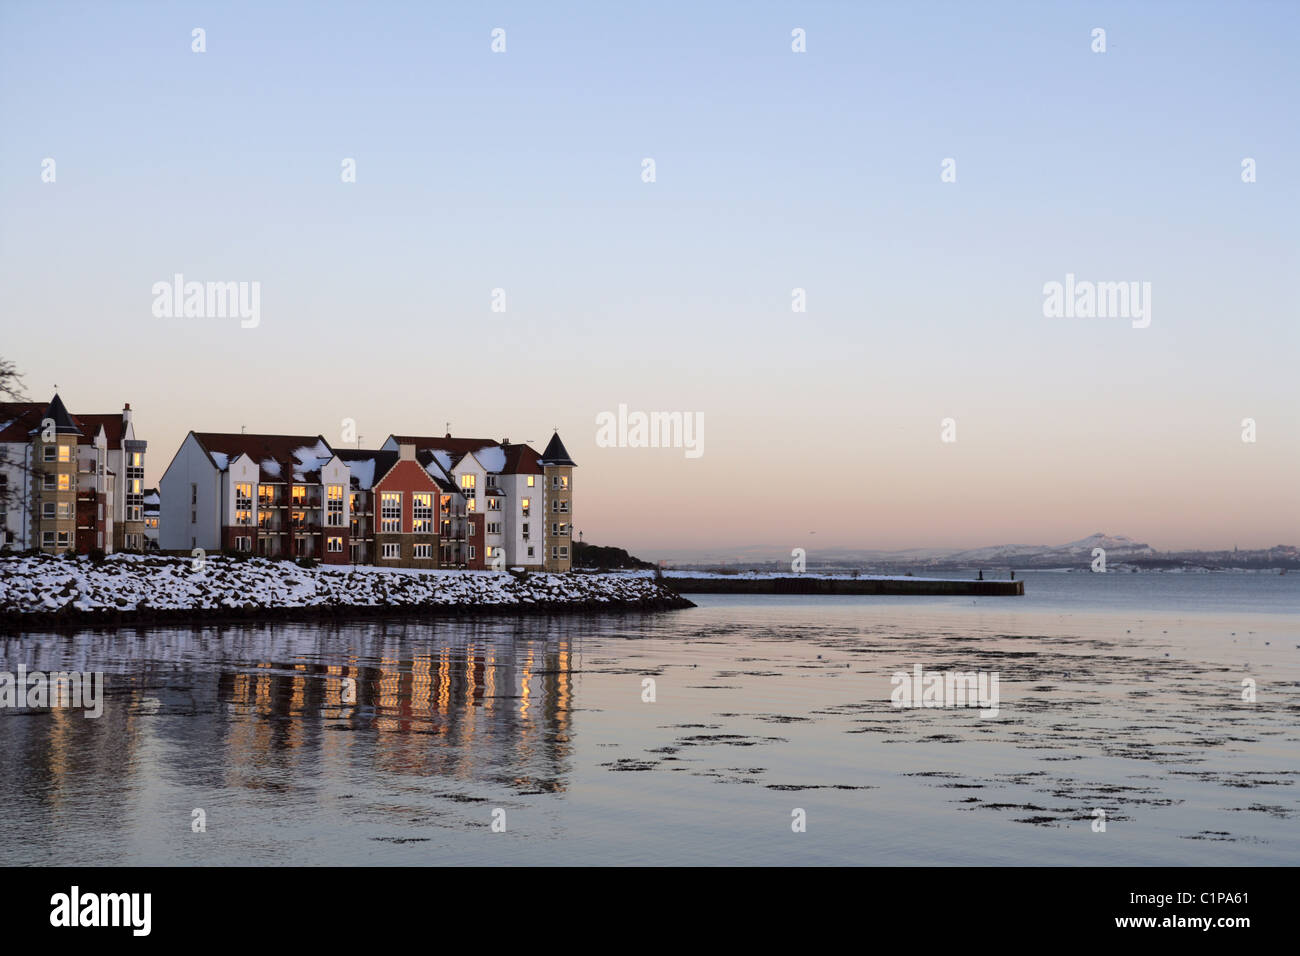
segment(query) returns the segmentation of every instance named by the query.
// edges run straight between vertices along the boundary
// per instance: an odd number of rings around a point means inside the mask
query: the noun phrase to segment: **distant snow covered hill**
[[[1099,532],[1083,539],[1056,546],[1026,545],[1007,545],[953,552],[943,557],[943,562],[970,565],[984,563],[1005,564],[1012,561],[1031,561],[1037,565],[1058,563],[1063,566],[1092,561],[1096,548],[1104,549],[1108,563],[1130,557],[1151,555],[1155,553],[1151,546],[1121,535],[1113,536]]]
[[[808,568],[875,570],[889,572],[911,569],[946,570],[966,570],[974,568],[1016,568],[1025,569],[1090,568],[1096,549],[1104,549],[1107,566],[1126,565],[1142,568],[1189,567],[1234,568],[1300,568],[1300,549],[1285,544],[1262,550],[1236,551],[1191,550],[1175,552],[1160,552],[1147,543],[1126,536],[1097,533],[1060,545],[1002,544],[970,549],[932,548],[892,551],[836,548],[818,549],[813,538],[803,544]],[[682,553],[664,558],[675,567],[714,567],[719,566],[789,569],[791,552],[767,547],[751,547],[724,551]]]

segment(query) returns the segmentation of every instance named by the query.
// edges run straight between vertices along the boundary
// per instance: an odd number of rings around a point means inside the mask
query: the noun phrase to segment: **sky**
[[[59,391],[73,412],[109,412],[130,401],[155,484],[189,430],[318,433],[337,445],[350,418],[368,448],[392,434],[459,434],[544,444],[556,427],[575,461],[575,531],[644,556],[762,546],[883,549],[1071,541],[1102,530],[1165,549],[1300,544],[1300,200],[1299,3],[867,3],[75,3],[0,1],[0,355],[18,364],[33,399]],[[187,281],[260,284],[255,327],[229,316],[158,317],[153,286],[181,273]],[[1045,285],[1076,281],[1150,283],[1149,319],[1044,315]],[[596,423],[623,405],[631,412],[681,412],[704,425],[699,449],[609,446]]]

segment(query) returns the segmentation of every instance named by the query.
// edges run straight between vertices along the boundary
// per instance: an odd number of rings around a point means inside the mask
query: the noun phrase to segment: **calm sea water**
[[[1026,598],[696,596],[695,610],[643,616],[130,630],[69,636],[37,634],[0,641],[0,669],[106,671],[107,703],[99,720],[68,711],[0,710],[0,862],[7,864],[727,864],[1297,864],[1300,852],[1300,575],[1028,574]],[[974,709],[894,709],[889,676],[918,664],[927,670],[998,672],[1001,714],[984,720]],[[345,677],[356,681],[355,702],[342,700]],[[1257,685],[1254,704],[1241,700],[1247,677]],[[206,833],[191,829],[196,808],[205,816]],[[800,810],[807,830],[791,829]]]

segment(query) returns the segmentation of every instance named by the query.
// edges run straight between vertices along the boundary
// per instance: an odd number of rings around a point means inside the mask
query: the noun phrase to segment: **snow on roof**
[[[506,459],[505,451],[498,445],[487,445],[473,452],[474,456],[487,472],[500,473],[505,469]]]
[[[282,474],[281,464],[273,459],[268,458],[261,461],[261,469],[271,475],[278,477]]]
[[[363,490],[368,490],[372,488],[375,480],[376,462],[374,458],[369,458],[358,460],[351,460],[347,462],[351,474],[357,481],[359,487]]]
[[[228,457],[225,453],[213,451],[209,453],[219,470],[224,471],[228,470],[229,461]]]
[[[317,441],[316,446],[304,446],[294,450],[293,455],[297,462],[299,471],[304,472],[318,471],[332,459],[333,454],[323,442]],[[295,474],[295,480],[300,480]]]

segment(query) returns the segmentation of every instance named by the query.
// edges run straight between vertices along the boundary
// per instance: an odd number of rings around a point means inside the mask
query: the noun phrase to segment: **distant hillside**
[[[574,542],[573,567],[578,568],[602,570],[621,569],[651,569],[655,567],[653,563],[640,560],[621,548],[588,544],[581,542]]]

